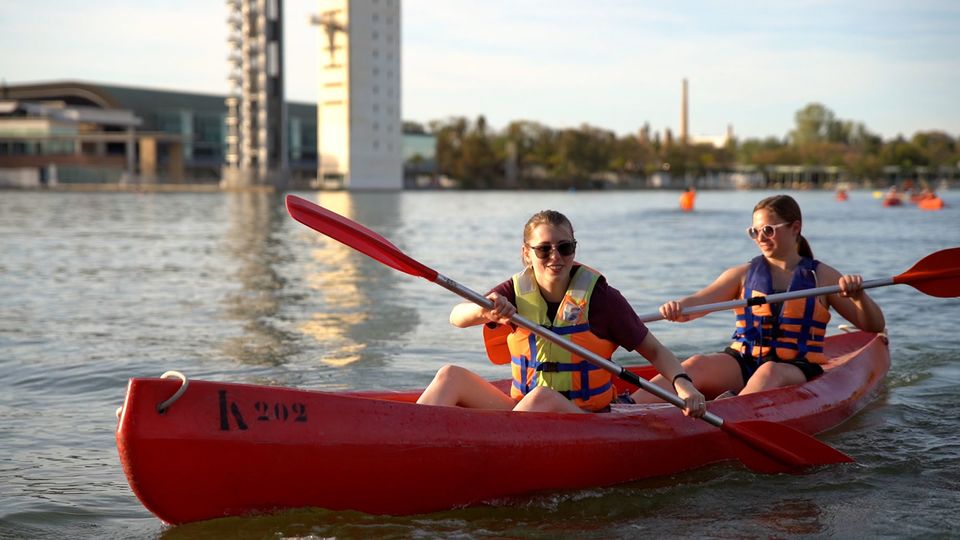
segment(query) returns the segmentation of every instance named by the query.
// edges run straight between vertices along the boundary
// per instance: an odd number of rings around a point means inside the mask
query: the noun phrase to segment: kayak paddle
[[[947,298],[960,296],[960,246],[938,251],[926,256],[905,272],[891,278],[869,280],[862,283],[863,289],[899,284],[907,284],[928,295],[936,297]],[[683,309],[681,313],[687,315],[712,312],[758,305],[778,303],[794,299],[832,294],[841,291],[838,285],[820,287],[755,297],[748,300],[744,299],[692,306]],[[647,322],[662,320],[663,316],[657,312],[640,316],[640,321]]]
[[[796,429],[778,423],[756,420],[729,423],[708,411],[701,419],[721,429],[737,443],[737,457],[752,470],[765,473],[792,472],[806,467],[854,461],[849,456]],[[286,199],[287,210],[294,219],[315,230],[365,254],[382,263],[404,273],[431,281],[464,298],[488,309],[493,308],[493,303],[485,297],[411,258],[382,236],[347,218],[297,196],[288,195]],[[618,377],[682,409],[685,405],[682,399],[612,362],[515,313],[511,321],[589,361]]]

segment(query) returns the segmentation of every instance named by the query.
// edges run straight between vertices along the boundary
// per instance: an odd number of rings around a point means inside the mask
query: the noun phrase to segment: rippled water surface
[[[857,458],[855,465],[830,467],[801,476],[762,476],[731,464],[618,487],[549,494],[415,517],[387,517],[312,509],[167,527],[151,515],[134,497],[121,470],[114,441],[115,409],[122,403],[127,379],[177,369],[197,378],[333,390],[424,386],[442,363],[457,362],[492,378],[506,373],[485,360],[478,331],[451,328],[446,317],[457,298],[437,285],[393,271],[290,220],[278,195],[239,193],[205,194],[54,193],[0,191],[0,527],[0,537],[102,538],[337,537],[679,537],[945,537],[960,528],[960,336],[960,300],[931,298],[903,284],[871,291],[887,316],[893,362],[885,390],[865,411],[820,439]],[[547,207],[564,211],[576,225],[580,259],[601,270],[641,314],[709,283],[722,269],[755,256],[755,248],[743,232],[761,192],[701,192],[694,214],[677,212],[677,192],[431,193],[299,193],[376,230],[414,258],[469,287],[484,291],[518,269],[521,228],[531,213]],[[842,204],[825,192],[794,193],[804,210],[804,229],[817,257],[845,272],[858,272],[868,279],[895,276],[932,251],[960,245],[960,192],[944,192],[947,210],[926,213],[912,206],[885,208],[864,190]],[[680,356],[722,348],[731,330],[731,315],[718,313],[687,324],[651,323],[654,333]],[[640,358],[620,350],[615,360],[634,364]]]

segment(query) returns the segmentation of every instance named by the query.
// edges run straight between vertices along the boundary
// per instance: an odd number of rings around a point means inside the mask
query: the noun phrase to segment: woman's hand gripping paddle
[[[905,272],[891,278],[874,279],[862,283],[863,289],[899,284],[907,284],[928,295],[936,297],[947,298],[960,296],[960,247],[941,250],[926,256]],[[841,288],[837,285],[832,285],[755,297],[748,300],[744,299],[692,306],[683,309],[681,315],[705,313],[765,304],[779,303],[789,300],[837,293]],[[664,317],[657,312],[639,316],[642,322],[660,321]]]
[[[850,457],[804,433],[784,425],[766,421],[725,422],[722,418],[708,412],[701,419],[719,428],[737,442],[735,448],[737,457],[752,470],[765,473],[794,472],[807,467],[854,461]],[[399,271],[431,281],[464,298],[488,309],[493,307],[492,302],[478,293],[446,277],[408,256],[386,239],[356,222],[294,195],[287,195],[286,202],[288,211],[294,219],[313,229],[365,254],[378,261]],[[618,365],[515,313],[511,320],[516,324],[580,356],[620,378],[680,408],[686,405],[678,396],[662,389]]]

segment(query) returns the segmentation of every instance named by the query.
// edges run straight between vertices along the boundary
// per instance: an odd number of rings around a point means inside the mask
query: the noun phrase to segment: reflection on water
[[[296,342],[289,333],[282,330],[274,322],[279,313],[285,281],[277,272],[276,265],[284,259],[282,253],[283,243],[276,239],[283,219],[287,219],[278,195],[266,193],[235,192],[226,194],[226,210],[229,226],[226,232],[226,249],[236,263],[235,268],[224,270],[241,285],[240,290],[227,295],[224,300],[228,316],[243,322],[243,335],[228,338],[223,345],[224,353],[246,364],[279,365],[294,351],[293,346]]]
[[[816,535],[821,534],[826,530],[822,520],[822,509],[815,501],[807,498],[785,498],[776,501],[768,508],[760,512],[755,518],[760,522],[756,529],[772,531],[788,536],[807,535]]]
[[[310,255],[305,281],[320,308],[299,324],[298,329],[322,344],[324,353],[319,361],[330,366],[341,367],[375,355],[365,354],[370,343],[387,341],[396,336],[405,334],[418,323],[417,311],[397,303],[395,289],[398,282],[390,275],[393,271],[346,245],[316,233]],[[400,219],[399,212],[399,193],[372,193],[322,192],[317,195],[315,203],[364,225],[387,238],[396,233]]]
[[[292,356],[307,350],[321,353],[311,360],[333,367],[343,367],[362,360],[383,360],[383,352],[371,352],[371,346],[408,333],[418,322],[417,312],[397,301],[396,280],[390,270],[353,249],[292,221],[287,213],[281,196],[263,193],[230,193],[226,195],[226,217],[228,225],[224,241],[232,265],[224,270],[226,280],[240,286],[222,299],[227,317],[242,322],[242,333],[223,340],[223,353],[247,365],[282,365]],[[398,194],[328,192],[315,195],[318,204],[367,226],[387,237],[396,233],[400,219]],[[301,252],[290,252],[289,236],[291,230],[306,241]],[[294,284],[283,273],[292,261],[301,274],[293,274]],[[308,344],[302,337],[311,338]]]
[[[300,330],[316,339],[329,345],[330,351],[319,361],[335,367],[344,366],[357,361],[366,347],[365,343],[353,341],[348,334],[348,330],[368,320],[368,311],[363,308],[367,300],[361,292],[359,268],[355,261],[353,249],[331,239],[324,237],[311,252],[311,257],[316,266],[316,271],[308,275],[307,282],[313,292],[327,306],[327,310],[312,314],[310,319],[301,323]],[[321,206],[351,219],[355,219],[353,200],[347,193],[321,193],[316,202]]]

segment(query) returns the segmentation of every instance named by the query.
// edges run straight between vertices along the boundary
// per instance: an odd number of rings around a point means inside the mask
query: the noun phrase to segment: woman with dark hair
[[[801,233],[803,224],[800,207],[791,196],[777,195],[762,200],[754,207],[752,226],[747,229],[747,235],[756,242],[761,254],[749,262],[727,269],[707,287],[685,298],[664,303],[659,311],[666,320],[685,322],[703,315],[682,315],[683,308],[804,289],[838,283],[841,292],[825,296],[795,299],[778,304],[765,304],[737,309],[733,344],[720,353],[694,355],[683,362],[684,369],[705,395],[711,398],[728,394],[746,394],[807,381],[824,372],[820,364],[826,362],[823,345],[831,307],[862,331],[881,332],[885,326],[884,315],[877,305],[862,289],[862,278],[858,275],[844,275],[828,265],[814,259],[810,245]],[[643,391],[632,395],[636,402],[655,402],[659,399]],[[651,382],[669,389],[669,382],[657,375]]]
[[[673,384],[673,390],[685,402],[684,415],[700,417],[705,413],[705,399],[682,369],[679,360],[651,334],[619,291],[610,286],[599,272],[574,260],[577,243],[571,222],[560,212],[548,210],[535,214],[524,227],[521,259],[524,269],[494,288],[486,297],[494,303],[491,310],[470,302],[457,304],[450,313],[450,323],[460,328],[484,324],[484,338],[490,360],[497,364],[511,364],[513,380],[509,396],[473,372],[455,365],[443,366],[418,399],[419,404],[525,411],[581,413],[609,411],[611,402],[631,402],[628,393],[618,397],[609,372],[524,328],[512,325],[510,318],[516,313],[607,359],[620,347],[638,352]]]

